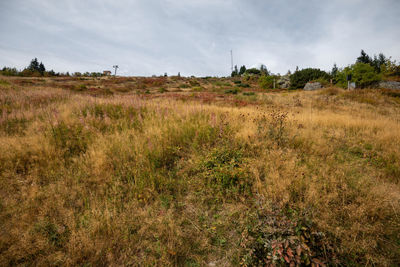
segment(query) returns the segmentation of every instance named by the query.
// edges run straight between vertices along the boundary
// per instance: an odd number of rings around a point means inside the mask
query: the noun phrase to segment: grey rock
[[[379,81],[378,87],[384,89],[391,89],[400,90],[400,82],[394,81],[381,81],[380,83]]]
[[[315,90],[323,88],[322,87],[321,83],[317,82],[310,82],[306,84],[304,88],[304,90],[310,91]]]
[[[279,88],[284,89],[286,89],[290,87],[290,76],[288,75],[283,75],[285,76],[281,76],[279,80],[277,81]]]

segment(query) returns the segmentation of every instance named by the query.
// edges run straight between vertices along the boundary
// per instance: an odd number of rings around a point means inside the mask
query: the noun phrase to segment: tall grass
[[[221,100],[214,97],[206,103],[196,95],[191,97],[182,92],[182,99],[165,93],[155,98],[132,94],[101,95],[94,97],[84,90],[80,92],[28,85],[20,89],[1,88],[0,95],[0,265],[74,265],[193,266],[254,266],[295,264],[364,265],[398,265],[400,256],[400,187],[400,145],[399,104],[396,97],[375,91],[353,93],[333,88],[320,92],[306,92],[257,94],[251,105],[237,105],[228,94]],[[139,84],[164,86],[168,79],[145,79]],[[121,85],[136,81],[127,79],[116,82]],[[105,85],[112,85],[115,81],[106,81]],[[81,80],[71,82],[79,85]]]

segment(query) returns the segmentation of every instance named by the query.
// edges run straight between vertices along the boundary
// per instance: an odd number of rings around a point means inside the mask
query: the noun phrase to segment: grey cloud
[[[184,75],[229,75],[230,63],[229,51],[233,48],[235,64],[249,66],[263,62],[274,72],[284,73],[289,69],[293,70],[297,66],[330,69],[335,61],[342,66],[352,63],[362,48],[371,54],[382,52],[400,59],[399,43],[400,1],[394,0],[373,1],[369,0],[336,1],[256,0],[243,1],[235,0],[193,0],[189,1],[168,0],[162,1],[152,0],[142,1],[80,0],[62,1],[40,0],[17,0],[0,2],[0,65],[25,67],[33,57],[38,57],[49,68],[53,68],[57,71],[100,71],[111,68],[112,64],[118,64],[123,75],[147,75],[180,72]]]

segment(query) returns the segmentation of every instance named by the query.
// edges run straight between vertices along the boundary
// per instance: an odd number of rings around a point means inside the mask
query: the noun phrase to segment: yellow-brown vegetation
[[[0,265],[131,266],[262,266],[270,264],[359,265],[395,266],[400,264],[400,98],[397,92],[372,90],[346,91],[335,87],[315,92],[291,91],[262,91],[253,84],[246,88],[236,88],[231,79],[145,78],[68,79],[52,78],[39,79],[2,77],[0,87]]]

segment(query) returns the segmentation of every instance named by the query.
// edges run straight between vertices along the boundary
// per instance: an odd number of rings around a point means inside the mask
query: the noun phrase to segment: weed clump
[[[257,127],[257,132],[260,138],[266,138],[272,140],[276,145],[280,146],[284,146],[289,140],[287,126],[288,112],[285,112],[277,110],[274,110],[268,114],[263,114],[256,119]]]
[[[234,198],[243,195],[252,195],[252,179],[246,167],[241,150],[229,149],[226,147],[218,147],[213,149],[211,153],[206,155],[200,164],[200,171],[206,182],[208,187],[214,190],[215,194],[220,197],[225,196],[229,196]]]
[[[261,208],[253,218],[248,227],[242,234],[243,238],[242,245],[247,253],[242,257],[241,264],[245,266],[283,266],[287,265],[294,266],[307,266],[311,265],[316,266],[324,266],[329,262],[338,264],[335,252],[324,233],[316,231],[313,223],[307,214],[300,214],[289,208],[286,213],[279,209],[268,211]]]
[[[73,157],[78,156],[86,152],[91,138],[91,134],[82,124],[76,123],[68,124],[63,121],[59,121],[55,125],[51,125],[50,134],[51,138],[51,142],[55,149],[60,152],[63,158],[67,161]]]

